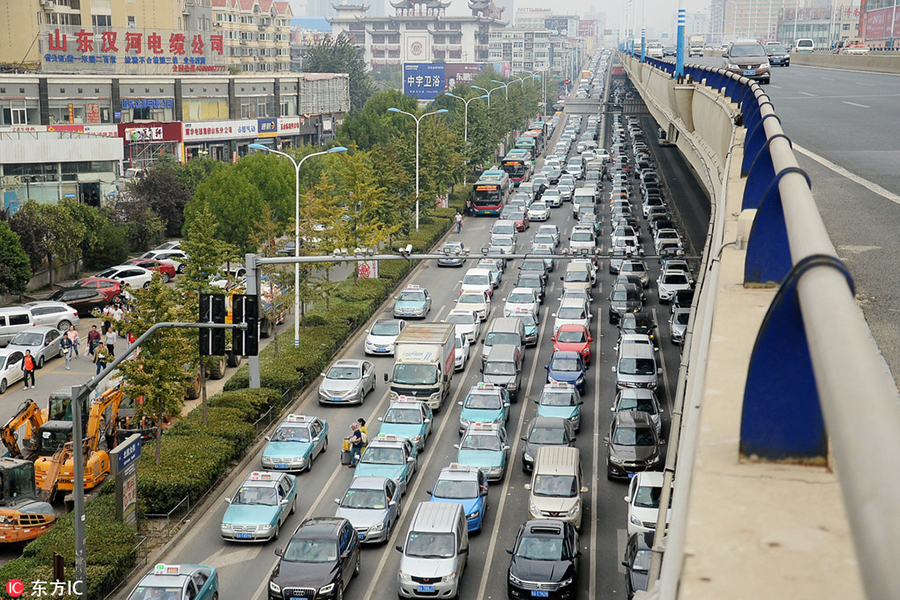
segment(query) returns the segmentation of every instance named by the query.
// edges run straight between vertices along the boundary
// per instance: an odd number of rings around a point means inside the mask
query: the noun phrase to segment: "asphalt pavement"
[[[393,368],[391,357],[368,357],[376,365],[378,386],[361,407],[318,406],[314,388],[294,405],[292,412],[322,416],[330,424],[329,451],[317,458],[309,472],[299,475],[302,494],[297,513],[289,518],[280,541],[246,546],[222,541],[218,527],[226,506],[224,499],[232,495],[249,472],[259,468],[258,457],[215,492],[219,499],[198,514],[188,531],[164,558],[165,562],[210,564],[219,570],[222,597],[257,599],[266,598],[268,576],[276,562],[275,549],[283,546],[287,536],[305,517],[334,515],[334,498],[340,497],[352,478],[353,470],[339,466],[339,443],[358,417],[367,419],[371,436],[377,434],[377,418],[388,409],[388,391],[382,376]],[[624,580],[620,565],[626,525],[625,484],[606,481],[604,438],[607,434],[615,390],[612,349],[619,331],[608,323],[606,297],[613,279],[601,261],[592,307],[593,361],[588,374],[581,428],[575,445],[582,451],[585,481],[590,491],[585,497],[586,511],[581,533],[582,553],[578,598],[624,598]],[[491,486],[483,533],[473,538],[468,568],[461,583],[461,597],[480,600],[506,597],[507,550],[512,544],[519,525],[527,519],[527,493],[522,487],[531,480],[521,471],[522,428],[535,414],[534,402],[546,380],[544,367],[550,359],[552,316],[563,290],[559,277],[565,268],[559,263],[549,279],[545,302],[542,308],[539,346],[526,352],[524,395],[513,407],[507,429],[511,443],[509,468],[504,480]],[[348,586],[347,594],[361,600],[396,598],[396,580],[400,556],[393,548],[405,534],[416,503],[424,501],[441,468],[455,459],[459,408],[456,404],[470,387],[481,381],[476,361],[470,360],[465,369],[454,377],[449,401],[436,416],[433,434],[419,460],[419,467],[402,504],[403,514],[388,543],[363,549],[361,575]],[[408,280],[429,290],[434,302],[428,321],[440,321],[453,307],[465,269],[441,268],[430,262],[418,265]],[[658,322],[664,382],[658,393],[664,408],[663,438],[667,433],[680,349],[668,342],[667,306],[656,303],[655,283],[647,291],[648,307]],[[461,234],[448,233],[447,239],[460,239],[471,249],[486,245],[494,218],[465,218]],[[502,301],[515,284],[516,261],[511,262],[497,291],[489,319],[502,313]],[[573,224],[570,203],[552,211],[551,221],[567,233]],[[364,358],[362,332],[348,344],[342,358]],[[691,175],[676,153],[671,162],[674,166],[674,186]],[[518,249],[528,249],[536,224],[519,236]],[[390,302],[372,318],[390,317]],[[608,223],[608,210],[604,196],[598,204]],[[651,252],[646,226],[642,232],[645,251]],[[659,267],[655,260],[647,260],[655,278]],[[607,247],[608,227],[604,227],[600,238]],[[656,139],[651,129],[647,138]],[[551,142],[559,137],[560,126]],[[692,200],[702,205],[702,197]]]

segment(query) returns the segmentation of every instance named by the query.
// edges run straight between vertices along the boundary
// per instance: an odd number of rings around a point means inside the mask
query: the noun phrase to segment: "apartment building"
[[[287,1],[261,0],[212,0],[213,30],[222,37],[224,49],[224,63],[229,70],[238,70],[242,72],[290,72],[290,54],[291,40],[290,21],[293,15],[290,5]]]

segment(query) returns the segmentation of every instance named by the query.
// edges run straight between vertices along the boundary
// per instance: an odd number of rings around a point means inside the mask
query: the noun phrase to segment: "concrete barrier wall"
[[[791,64],[796,65],[822,67],[851,70],[887,73],[900,73],[900,53],[893,52],[887,53],[871,53],[867,55],[841,55],[830,53],[821,52],[819,53],[791,53]]]

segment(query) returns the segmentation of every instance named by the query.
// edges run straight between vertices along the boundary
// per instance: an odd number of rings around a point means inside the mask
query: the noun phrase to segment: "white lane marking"
[[[840,175],[864,187],[874,193],[896,204],[900,205],[900,196],[890,191],[875,183],[861,177],[817,154],[794,143],[793,149]]]
[[[538,362],[538,351],[540,347],[540,340],[545,339],[546,329],[549,319],[544,319],[541,324],[538,345],[535,350],[528,385],[525,390],[524,397],[518,399],[522,404],[520,420],[507,462],[507,472],[504,478],[503,488],[490,538],[490,542],[487,550],[484,568],[480,582],[478,600],[484,600],[487,587],[487,581],[491,574],[491,570],[498,533],[502,522],[503,513],[506,501],[510,494],[509,483],[511,479],[509,471],[513,466],[518,456],[518,448],[522,435],[525,422],[525,405],[530,397],[535,378],[535,373]]]
[[[815,94],[810,93],[802,91],[800,91],[797,93],[810,97],[817,97],[817,95]]]
[[[829,81],[835,81],[835,79],[826,77],[821,77],[822,80]]]
[[[227,545],[220,548],[214,553],[205,559],[205,563],[220,570],[224,568],[238,564],[255,560],[260,553],[264,549],[264,545],[252,546],[241,546]]]
[[[592,448],[593,452],[593,464],[590,493],[591,497],[591,511],[590,516],[591,520],[590,547],[593,565],[590,570],[589,581],[589,598],[597,598],[596,587],[599,562],[596,549],[599,548],[598,537],[599,524],[598,509],[599,484],[598,479],[601,434],[599,417],[601,413],[600,400],[600,363],[602,328],[604,323],[601,305],[598,300],[597,308],[597,336],[592,357],[592,366],[595,371],[594,375],[593,436]]]
[[[855,83],[854,85],[870,87],[874,87],[875,85],[876,84],[866,83]]]
[[[847,101],[842,101],[843,104],[867,109],[871,107],[869,106],[858,103]]]
[[[772,84],[771,83],[769,87],[777,89],[781,89],[783,87],[781,86]]]
[[[386,562],[391,555],[390,550],[394,547],[397,537],[401,533],[398,520],[390,539],[385,547],[371,582],[396,581],[396,576],[387,580],[383,579]],[[451,407],[455,406],[464,390],[464,385],[458,385],[449,403],[444,405],[445,417],[437,432],[432,432],[431,438],[432,442],[442,437],[447,426],[453,421],[458,428],[459,419],[454,419],[451,413]],[[415,481],[412,487],[407,489],[406,502],[410,502],[417,494],[420,486],[424,480],[423,474],[437,455],[433,448],[429,453],[424,465],[416,464]],[[371,600],[373,593],[382,591],[378,586],[373,586],[366,593],[363,600]],[[471,356],[465,369],[458,375],[465,378],[467,375],[472,362]]]

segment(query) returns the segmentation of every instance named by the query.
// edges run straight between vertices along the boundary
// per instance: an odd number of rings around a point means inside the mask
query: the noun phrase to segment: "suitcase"
[[[350,465],[352,461],[352,450],[342,450],[340,454],[340,459],[341,465]]]

